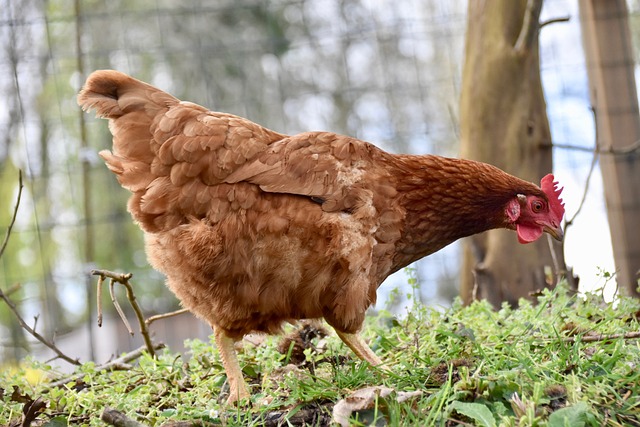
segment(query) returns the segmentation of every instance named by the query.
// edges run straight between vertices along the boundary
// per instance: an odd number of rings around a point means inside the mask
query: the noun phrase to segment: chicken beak
[[[562,241],[564,237],[564,233],[560,225],[553,227],[549,225],[545,225],[544,227],[544,231],[546,232],[554,238],[559,241]]]

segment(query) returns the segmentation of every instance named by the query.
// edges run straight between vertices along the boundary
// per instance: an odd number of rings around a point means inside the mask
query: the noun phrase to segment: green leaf
[[[585,402],[579,402],[574,405],[554,411],[548,418],[548,427],[581,427],[585,426],[585,418],[589,408]]]
[[[257,378],[258,376],[258,372],[255,365],[253,365],[247,364],[242,370],[245,375],[251,378]]]
[[[52,418],[41,427],[67,427],[68,425],[67,421],[67,417],[63,416],[58,416]]]
[[[495,427],[496,425],[495,419],[492,414],[489,408],[483,404],[455,401],[451,404],[451,408],[460,414],[470,418],[476,422],[478,426],[489,427]]]

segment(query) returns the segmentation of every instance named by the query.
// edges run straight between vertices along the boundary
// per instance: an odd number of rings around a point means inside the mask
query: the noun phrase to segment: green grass
[[[82,379],[61,387],[49,388],[46,381],[59,378],[46,364],[27,360],[19,367],[0,372],[0,426],[20,421],[25,405],[39,398],[45,405],[36,417],[42,426],[106,425],[98,419],[105,407],[113,408],[146,425],[159,425],[173,421],[196,421],[203,425],[274,425],[288,416],[292,425],[305,418],[322,425],[330,422],[333,405],[354,391],[371,386],[386,386],[398,392],[420,390],[422,395],[398,404],[394,394],[376,399],[371,410],[353,414],[352,425],[366,425],[385,419],[390,425],[575,426],[640,426],[640,340],[622,337],[592,342],[584,342],[595,335],[626,334],[639,331],[640,301],[623,298],[606,304],[597,293],[577,298],[561,288],[544,292],[535,305],[523,300],[519,309],[504,308],[496,311],[483,301],[464,308],[458,302],[444,312],[418,306],[404,319],[396,319],[384,312],[367,320],[364,332],[372,347],[393,370],[388,374],[355,359],[335,335],[312,342],[322,348],[305,350],[306,360],[299,368],[284,368],[290,355],[278,352],[279,337],[270,337],[258,347],[247,344],[239,356],[253,391],[251,405],[239,408],[224,406],[226,378],[214,345],[191,340],[189,360],[166,349],[156,361],[145,354],[130,369],[99,373],[91,362],[81,367]],[[45,380],[34,384],[34,372],[44,372]]]

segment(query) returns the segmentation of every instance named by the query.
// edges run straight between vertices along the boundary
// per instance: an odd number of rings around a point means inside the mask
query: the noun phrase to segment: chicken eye
[[[533,212],[537,213],[541,212],[544,208],[544,204],[542,201],[536,200],[531,203]]]

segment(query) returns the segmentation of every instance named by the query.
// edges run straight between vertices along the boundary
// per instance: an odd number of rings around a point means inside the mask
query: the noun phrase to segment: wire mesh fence
[[[122,1],[2,0],[0,8],[0,168],[0,233],[6,229],[17,192],[17,168],[25,172],[25,193],[9,244],[0,261],[0,288],[6,290],[20,284],[13,296],[27,320],[40,315],[39,323],[49,337],[92,323],[92,283],[88,271],[93,266],[133,272],[140,289],[141,305],[151,312],[164,312],[177,304],[164,288],[162,277],[148,268],[143,250],[142,236],[126,211],[126,195],[96,154],[111,145],[105,124],[81,113],[74,99],[86,74],[95,69],[114,68],[154,84],[178,97],[218,110],[243,116],[277,131],[290,134],[310,130],[327,130],[362,138],[393,152],[430,153],[453,156],[457,153],[458,102],[466,20],[466,1],[416,1],[297,0],[195,1],[182,4],[164,0]],[[545,26],[541,33],[541,61],[550,118],[555,142],[592,147],[594,138],[580,38],[576,4],[562,0],[547,0],[543,12],[545,19],[568,15],[571,21]],[[415,299],[443,304],[455,296],[459,249],[454,245],[420,262],[411,273],[424,285],[412,292]],[[556,149],[556,174],[566,186],[565,196],[569,211],[580,202],[592,155],[588,152]],[[10,314],[0,308],[0,346],[6,359],[29,353],[28,341]],[[608,240],[600,179],[595,175],[587,197],[588,208],[596,213],[584,220],[600,224],[596,243]],[[394,297],[393,304],[401,308],[408,304],[406,287],[394,293],[407,277],[393,277],[382,286],[379,308]],[[568,235],[567,262],[576,265],[584,255],[571,255],[586,244]],[[589,258],[582,270],[599,280],[589,268],[597,264],[610,269],[606,256],[597,262]],[[132,345],[125,340],[109,351]],[[576,221],[575,235],[586,225]],[[90,331],[83,339],[92,347]]]

